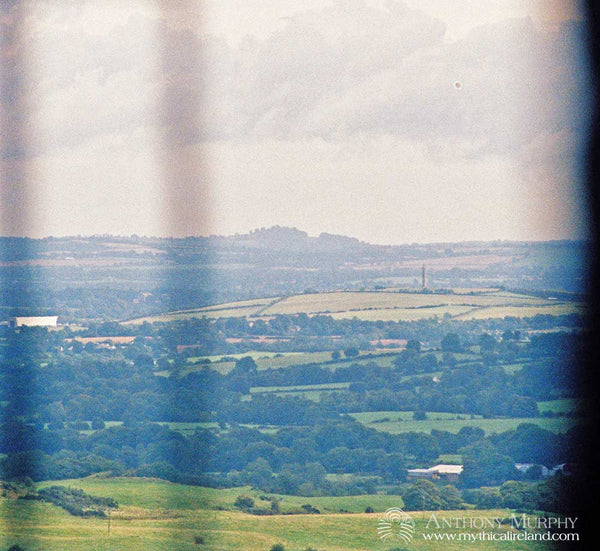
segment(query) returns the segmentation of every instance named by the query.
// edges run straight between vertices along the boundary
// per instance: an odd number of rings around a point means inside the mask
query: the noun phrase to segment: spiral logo
[[[399,508],[388,508],[379,520],[377,529],[379,536],[382,541],[386,541],[392,539],[399,539],[407,543],[412,542],[415,527],[415,523],[408,513]]]

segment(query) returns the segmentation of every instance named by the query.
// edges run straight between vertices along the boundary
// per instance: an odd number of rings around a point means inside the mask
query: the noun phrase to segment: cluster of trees
[[[538,415],[537,400],[578,396],[572,380],[573,364],[580,354],[581,338],[576,335],[543,335],[515,348],[523,368],[509,374],[496,361],[483,361],[483,354],[501,354],[501,348],[518,344],[510,322],[500,339],[481,332],[474,338],[475,323],[467,334],[448,332],[441,335],[436,353],[421,348],[420,339],[409,337],[406,350],[397,354],[390,367],[379,364],[377,356],[358,359],[352,346],[345,347],[344,360],[262,371],[250,357],[241,357],[229,373],[219,373],[208,363],[193,367],[174,351],[176,344],[202,342],[206,352],[220,346],[232,332],[251,330],[245,320],[191,321],[139,327],[133,344],[113,349],[73,343],[69,332],[30,328],[5,333],[0,379],[2,424],[0,434],[0,477],[8,480],[30,475],[34,480],[74,478],[105,471],[158,477],[191,484],[228,485],[250,484],[268,491],[303,495],[365,493],[382,485],[402,484],[407,468],[428,466],[442,454],[462,454],[464,465],[461,487],[478,487],[523,478],[514,468],[515,461],[552,465],[572,460],[582,441],[577,430],[559,436],[531,425],[486,437],[482,430],[462,429],[457,434],[441,431],[392,435],[378,432],[353,421],[347,414],[360,411],[431,411],[521,417]],[[278,322],[280,334],[324,333],[332,338],[361,327],[366,331],[386,331],[392,327],[385,324],[332,320],[327,317],[287,316],[269,321],[273,328]],[[251,387],[346,382],[349,388],[322,395],[320,402],[272,392],[250,393]],[[185,436],[157,422],[217,421],[219,430],[199,430]],[[468,339],[477,341],[480,354],[461,354]],[[121,330],[119,324],[100,324],[94,331],[106,334]],[[271,425],[280,429],[267,434],[242,425]],[[349,474],[353,477],[331,479],[327,474]],[[107,426],[106,421],[121,421],[123,426]],[[412,330],[428,324],[414,324]]]
[[[460,483],[461,487],[476,487],[501,484],[505,481],[527,478],[515,469],[515,460],[550,465],[575,460],[574,452],[581,444],[579,432],[573,429],[562,436],[525,423],[514,430],[486,437],[481,429],[464,427],[456,434],[444,431],[434,431],[430,434],[413,432],[394,435],[378,432],[350,419],[316,422],[311,425],[282,428],[273,434],[242,426],[225,426],[218,432],[199,428],[189,437],[160,424],[147,423],[111,427],[86,434],[67,428],[54,431],[21,423],[10,428],[10,432],[22,437],[4,442],[0,452],[6,454],[0,461],[0,479],[18,479],[28,475],[35,480],[77,478],[100,472],[157,477],[183,483],[218,486],[235,486],[249,484],[268,492],[307,495],[341,495],[357,493],[371,493],[381,484],[392,485],[404,482],[407,468],[430,465],[442,454],[461,454],[464,468]],[[334,473],[355,475],[333,480],[325,475]]]
[[[582,480],[576,477],[557,476],[538,481],[507,480],[498,486],[459,490],[453,485],[445,485],[435,484],[428,480],[418,480],[411,484],[403,485],[400,489],[405,509],[410,511],[423,510],[457,510],[473,506],[478,509],[498,509],[503,508],[514,509],[525,512],[550,511],[554,513],[567,514],[580,511],[582,506],[577,497],[582,490]]]
[[[538,416],[537,401],[577,396],[576,379],[573,374],[580,347],[578,335],[544,335],[519,348],[519,360],[524,366],[513,373],[507,373],[501,365],[486,365],[474,356],[459,362],[449,349],[442,355],[420,350],[420,342],[410,339],[408,348],[397,355],[391,368],[382,366],[377,357],[346,360],[346,365],[310,364],[260,371],[250,357],[240,359],[228,374],[219,373],[207,363],[196,366],[194,373],[176,357],[169,356],[170,345],[140,335],[132,345],[114,350],[73,344],[58,332],[49,332],[41,327],[10,334],[0,369],[5,418],[27,415],[31,422],[50,423],[55,428],[80,421],[94,422],[93,428],[101,427],[104,421],[168,421],[246,423],[282,425],[305,425],[320,419],[335,418],[344,413],[366,411],[439,411],[490,416],[531,417]],[[272,393],[250,394],[251,387],[286,386],[347,382],[349,387],[323,396],[319,402]],[[459,335],[447,334],[441,347],[455,349]],[[209,322],[199,320],[199,329],[206,329],[208,342],[216,330]],[[501,344],[488,335],[481,348],[488,351]],[[154,374],[161,370],[172,374],[168,377],[159,377]]]
[[[72,515],[84,517],[105,517],[107,509],[118,509],[118,503],[112,498],[91,496],[82,490],[53,485],[49,487],[40,489],[33,493],[28,494],[28,498],[49,502],[62,508]]]

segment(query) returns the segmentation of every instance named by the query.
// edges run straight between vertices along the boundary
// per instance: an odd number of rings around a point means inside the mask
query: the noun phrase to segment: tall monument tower
[[[425,264],[423,264],[422,267],[422,288],[425,289],[427,288],[427,273]]]

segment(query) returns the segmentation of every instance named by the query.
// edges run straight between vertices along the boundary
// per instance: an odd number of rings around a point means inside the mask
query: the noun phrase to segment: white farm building
[[[24,326],[51,327],[57,326],[58,320],[58,316],[17,316],[15,317],[11,317],[9,321],[9,326],[12,328],[16,328]]]

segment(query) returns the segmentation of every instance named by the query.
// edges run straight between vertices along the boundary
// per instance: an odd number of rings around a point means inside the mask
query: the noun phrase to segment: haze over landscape
[[[595,453],[598,350],[594,316],[584,157],[590,130],[592,92],[585,14],[578,1],[553,0],[5,0],[0,7],[0,550],[289,551],[507,550],[548,551],[597,540],[595,511],[586,502],[599,494]]]

